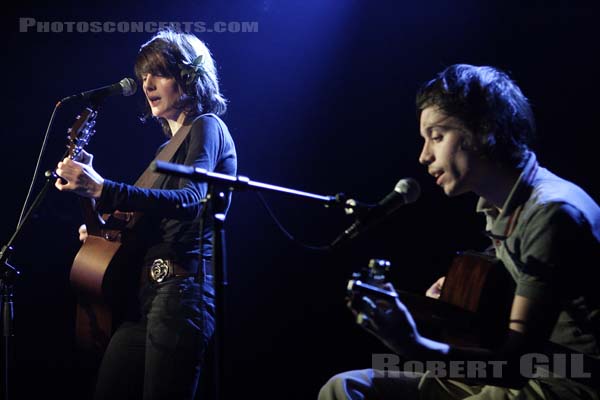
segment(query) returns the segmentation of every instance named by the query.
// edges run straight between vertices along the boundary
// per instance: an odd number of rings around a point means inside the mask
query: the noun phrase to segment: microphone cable
[[[23,220],[23,217],[27,208],[33,189],[39,173],[39,169],[52,127],[54,121],[55,115],[58,109],[62,105],[62,101],[58,101],[55,106],[51,115],[44,137],[38,156],[31,181],[28,190],[27,194],[20,213],[17,225],[17,230],[20,228]]]
[[[313,251],[319,251],[321,252],[330,251],[334,248],[330,245],[313,245],[305,243],[293,236],[283,225],[278,219],[275,215],[273,211],[268,204],[264,197],[259,191],[255,191],[262,204],[265,209],[277,226],[282,233],[286,237],[294,243],[305,249]]]

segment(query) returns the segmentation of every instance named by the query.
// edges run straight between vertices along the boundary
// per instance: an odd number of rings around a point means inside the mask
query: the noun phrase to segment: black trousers
[[[94,399],[190,399],[194,398],[200,380],[212,366],[205,362],[208,348],[214,331],[214,291],[212,283],[212,276],[206,276],[203,284],[196,282],[193,277],[183,278],[175,278],[159,284],[150,284],[141,289],[140,298],[142,316],[139,321],[127,321],[120,326],[111,339],[100,366]]]

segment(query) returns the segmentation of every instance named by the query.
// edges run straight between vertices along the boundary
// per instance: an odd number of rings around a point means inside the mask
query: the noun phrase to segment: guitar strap
[[[173,157],[190,132],[193,124],[199,117],[198,117],[181,126],[173,136],[168,143],[159,153],[154,160],[166,161],[170,161]],[[151,162],[143,173],[134,184],[134,186],[145,188],[154,188],[157,183],[164,175],[154,172],[151,167],[152,163]],[[133,212],[133,214],[126,226],[129,229],[133,228],[142,216],[142,212]]]
[[[163,161],[170,161],[185,139],[191,130],[192,125],[194,121],[191,121],[190,123],[182,125],[168,143],[159,153],[155,158],[154,161],[158,160]],[[151,169],[151,162],[143,173],[134,184],[134,186],[145,188],[152,188],[154,185],[163,175],[155,172]]]

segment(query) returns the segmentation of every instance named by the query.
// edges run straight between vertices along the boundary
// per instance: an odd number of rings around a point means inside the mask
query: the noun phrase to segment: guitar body
[[[70,275],[71,285],[77,292],[76,333],[77,343],[81,349],[100,355],[103,353],[114,330],[122,320],[123,316],[124,305],[134,303],[139,288],[141,259],[134,246],[127,246],[116,240],[109,240],[101,236],[89,235],[74,259]]]
[[[427,336],[455,345],[465,346],[491,347],[502,341],[507,332],[510,310],[514,293],[514,282],[502,264],[495,258],[479,253],[465,251],[454,258],[447,273],[443,288],[439,299],[402,292],[398,292],[401,299],[413,314],[421,331]]]
[[[113,315],[107,300],[104,295],[103,286],[104,278],[111,261],[121,246],[120,242],[112,241],[96,236],[89,235],[74,259],[70,275],[71,284],[77,291],[76,330],[76,337],[78,346],[95,354],[102,354],[108,343],[113,329]]]
[[[111,241],[99,236],[89,235],[75,257],[71,270],[70,277],[71,283],[81,292],[86,294],[91,297],[100,298],[104,297],[103,285],[104,277],[112,260],[122,245],[119,241]]]

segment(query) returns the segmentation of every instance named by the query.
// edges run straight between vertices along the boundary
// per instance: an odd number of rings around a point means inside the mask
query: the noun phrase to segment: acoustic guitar
[[[439,299],[429,297],[399,290],[391,291],[385,288],[386,274],[390,267],[389,261],[376,259],[370,260],[368,267],[354,274],[347,284],[347,295],[353,303],[353,307],[360,310],[362,297],[366,295],[376,303],[379,298],[394,302],[397,297],[409,309],[421,334],[426,337],[456,346],[494,348],[502,343],[507,336],[510,313],[515,287],[514,281],[499,260],[486,254],[475,252],[464,252],[457,255],[453,260],[448,271]],[[597,388],[597,379],[600,375],[600,360],[548,340],[543,342],[538,350],[553,360],[555,355],[576,357],[590,376],[569,376],[569,378]],[[554,373],[561,374],[555,369]]]
[[[94,199],[80,197],[80,203],[88,234],[87,238],[76,255],[70,273],[70,281],[77,294],[76,327],[76,337],[79,347],[96,355],[101,355],[106,347],[116,323],[121,317],[115,305],[124,303],[128,296],[135,295],[135,288],[139,282],[139,271],[131,267],[139,264],[131,261],[137,257],[134,245],[122,247],[122,238],[129,214],[106,214],[101,216],[95,209]],[[68,146],[67,156],[76,161],[94,133],[94,128],[97,111],[86,107],[77,117],[75,122],[68,131]],[[133,264],[123,268],[117,267],[126,263]]]
[[[397,296],[411,313],[421,333],[430,338],[456,345],[465,346],[490,347],[502,341],[507,331],[510,309],[514,292],[514,282],[502,264],[496,258],[475,252],[462,252],[454,258],[447,273],[439,299],[399,290],[395,292],[384,289],[385,275],[390,266],[388,261],[375,259],[371,260],[367,268],[353,275],[347,286],[349,298],[359,301],[362,295],[372,295],[374,300],[381,298],[394,300]]]

